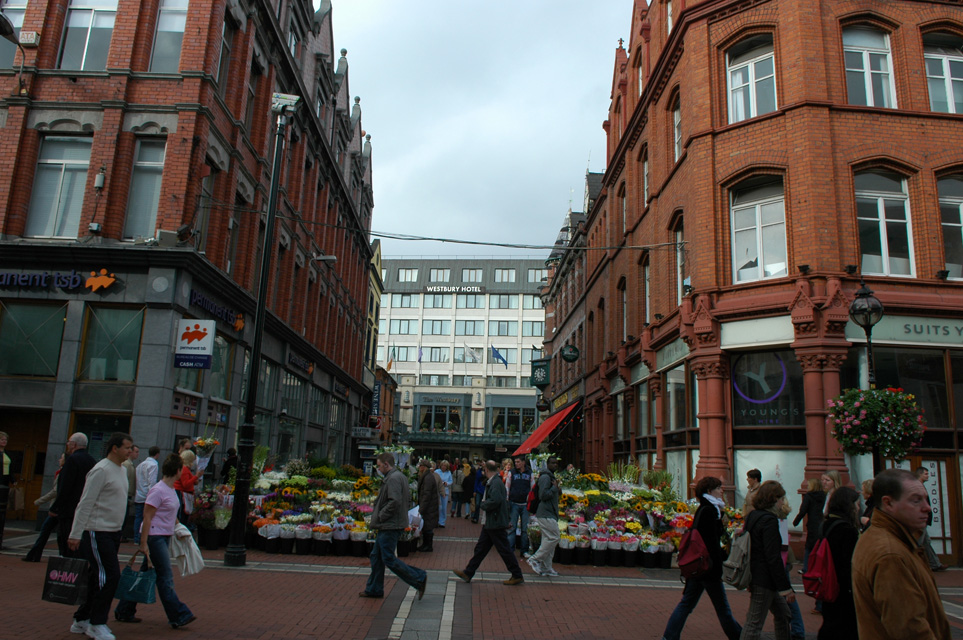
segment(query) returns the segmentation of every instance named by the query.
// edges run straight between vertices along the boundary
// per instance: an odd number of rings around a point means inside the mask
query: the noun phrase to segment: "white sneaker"
[[[541,575],[551,577],[556,577],[560,575],[553,569],[543,569],[543,571]]]
[[[87,636],[95,640],[117,640],[106,624],[101,625],[90,625],[85,632]]]
[[[70,628],[70,632],[76,634],[84,634],[90,626],[89,620],[74,620]]]
[[[534,572],[541,575],[543,570],[541,563],[540,563],[532,557],[528,557],[526,561]]]

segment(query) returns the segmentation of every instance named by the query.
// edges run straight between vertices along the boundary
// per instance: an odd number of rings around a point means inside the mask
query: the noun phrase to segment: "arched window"
[[[963,38],[954,34],[937,32],[923,35],[924,53],[931,110],[937,112],[963,114]]]
[[[681,95],[676,95],[674,104],[672,108],[673,126],[673,138],[674,160],[678,161],[681,156],[682,148],[682,126],[681,103]]]
[[[909,204],[905,180],[901,175],[890,171],[871,170],[858,173],[854,176],[856,207],[862,272],[886,275],[914,275],[912,253],[912,235]]]
[[[938,189],[942,226],[945,263],[945,268],[951,278],[963,278],[963,175],[958,174],[944,177],[938,181]]]
[[[777,107],[773,39],[772,34],[761,34],[743,40],[726,51],[729,100],[729,122],[733,123],[775,111]]]
[[[842,35],[845,63],[848,98],[849,104],[891,108],[896,108],[895,87],[893,79],[889,35],[881,30],[867,26],[844,27]]]
[[[730,191],[733,263],[733,280],[737,283],[787,275],[787,254],[783,183],[781,177],[759,176],[742,182]]]

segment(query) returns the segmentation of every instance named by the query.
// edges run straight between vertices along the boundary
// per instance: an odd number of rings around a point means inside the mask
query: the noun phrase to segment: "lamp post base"
[[[239,567],[246,565],[246,548],[242,545],[227,545],[224,556],[224,566]]]

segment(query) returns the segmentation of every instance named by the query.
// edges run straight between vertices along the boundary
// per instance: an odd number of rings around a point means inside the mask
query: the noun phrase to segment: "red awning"
[[[512,455],[515,456],[529,453],[535,448],[577,408],[579,403],[576,403],[551,416],[542,423],[522,444]]]

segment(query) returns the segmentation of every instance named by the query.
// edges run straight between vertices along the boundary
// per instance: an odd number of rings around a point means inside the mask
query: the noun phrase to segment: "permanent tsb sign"
[[[79,273],[75,270],[50,272],[46,271],[36,273],[12,272],[0,272],[0,287],[6,288],[29,289],[44,289],[55,288],[67,291],[73,291],[82,287],[93,292],[109,289],[116,281],[115,275],[104,268],[97,271]]]

